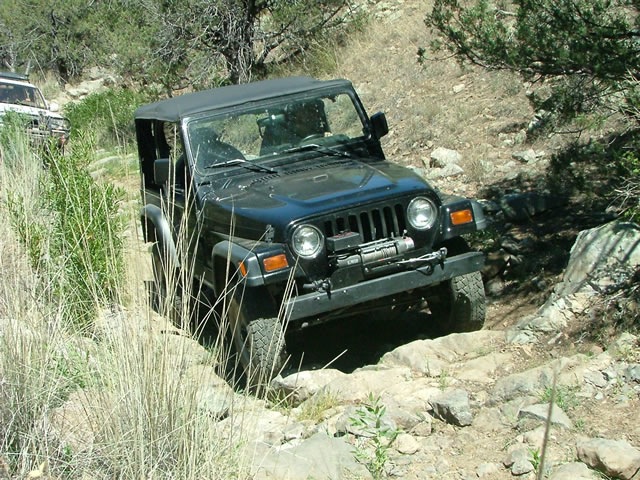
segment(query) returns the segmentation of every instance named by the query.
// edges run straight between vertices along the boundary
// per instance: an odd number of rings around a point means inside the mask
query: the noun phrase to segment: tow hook
[[[303,287],[304,290],[312,290],[318,292],[323,292],[330,296],[331,294],[331,283],[329,279],[323,279],[321,280],[313,281],[312,283],[304,284]]]
[[[436,265],[440,265],[440,267],[444,269],[444,262],[446,258],[447,254],[447,250],[444,246],[437,251],[428,254],[422,255],[418,257],[405,259],[398,262],[400,264],[426,264],[430,266],[432,271]]]

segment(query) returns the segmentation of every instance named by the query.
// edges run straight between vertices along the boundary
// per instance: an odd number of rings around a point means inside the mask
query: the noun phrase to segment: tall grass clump
[[[248,436],[238,414],[230,423],[222,419],[240,410],[250,417],[251,402],[233,392],[215,373],[217,359],[194,340],[174,330],[147,309],[146,303],[131,301],[126,309],[121,306],[128,290],[136,290],[122,274],[122,222],[119,216],[118,193],[111,187],[97,183],[85,172],[93,145],[75,141],[68,155],[43,159],[33,150],[19,128],[14,136],[0,143],[0,218],[7,219],[0,223],[0,317],[0,477],[5,473],[11,478],[105,479],[122,478],[185,479],[218,478],[247,478],[247,457],[241,454],[242,438]]]
[[[88,174],[87,167],[92,158],[93,147],[90,143],[76,142],[68,155],[49,153],[46,162],[48,168],[42,169],[43,161],[33,152],[23,157],[29,159],[35,192],[15,191],[6,192],[9,217],[20,241],[25,247],[32,267],[39,275],[42,295],[56,299],[63,310],[68,323],[80,328],[87,328],[100,307],[116,302],[120,285],[123,279],[123,258],[122,239],[124,224],[118,212],[122,193],[110,184],[99,184]],[[33,166],[41,167],[39,172],[33,172]]]
[[[6,118],[0,133],[0,218],[4,219],[0,224],[0,268],[3,273],[0,277],[0,456],[0,460],[8,464],[13,472],[26,475],[41,459],[58,456],[54,449],[47,453],[48,447],[43,439],[45,413],[51,406],[60,404],[74,388],[84,383],[84,375],[69,355],[70,351],[80,352],[60,327],[60,306],[48,303],[43,292],[48,286],[41,274],[32,268],[29,253],[17,237],[33,239],[42,235],[32,224],[33,219],[43,214],[39,204],[44,173],[41,159],[31,148],[24,130],[24,123]],[[24,218],[19,233],[12,227],[12,221],[17,213]]]
[[[135,140],[135,130],[133,122],[133,113],[137,107],[156,98],[155,94],[136,91],[124,88],[115,88],[100,92],[92,93],[81,101],[68,104],[64,110],[65,116],[70,120],[72,127],[72,135],[82,137],[95,136],[96,145],[102,148],[115,149],[132,145]]]

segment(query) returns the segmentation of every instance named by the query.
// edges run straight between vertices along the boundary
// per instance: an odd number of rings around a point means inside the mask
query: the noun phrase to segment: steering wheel
[[[299,143],[302,144],[306,142],[308,142],[315,139],[324,138],[324,134],[322,133],[316,133],[308,135],[302,139]]]

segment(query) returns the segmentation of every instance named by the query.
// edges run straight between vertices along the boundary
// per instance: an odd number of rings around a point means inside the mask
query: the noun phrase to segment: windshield
[[[236,111],[223,115],[193,118],[187,124],[187,134],[188,148],[198,173],[205,174],[218,166],[240,165],[245,160],[254,163],[262,160],[276,158],[289,154],[300,146],[318,145],[319,147],[336,148],[367,136],[368,132],[351,96],[346,93],[334,94],[302,99],[283,98],[281,102],[243,111]]]
[[[11,83],[0,82],[0,103],[5,103],[33,107],[42,109],[46,109],[46,105],[43,97],[38,89],[33,86]]]

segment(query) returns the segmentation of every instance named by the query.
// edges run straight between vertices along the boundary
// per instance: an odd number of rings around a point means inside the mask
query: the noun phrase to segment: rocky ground
[[[217,375],[204,348],[159,318],[139,326],[124,314],[108,314],[98,326],[98,336],[127,336],[139,328],[179,360],[181,367],[174,372],[186,382],[196,378],[198,407],[207,412],[224,436],[244,439],[242,456],[253,479],[347,479],[388,478],[411,479],[538,479],[571,480],[609,478],[636,480],[640,479],[640,428],[636,419],[640,400],[640,338],[630,333],[607,334],[612,318],[603,315],[602,305],[635,281],[634,271],[640,263],[640,228],[634,224],[616,222],[581,233],[572,250],[572,255],[561,279],[540,308],[512,308],[499,296],[491,300],[487,327],[480,331],[431,338],[429,312],[421,312],[392,324],[388,319],[360,319],[311,334],[322,342],[297,343],[300,367],[275,379],[263,400],[235,391]],[[76,452],[91,448],[90,412],[83,411],[81,391],[49,415],[50,426],[62,443]],[[327,368],[320,368],[342,348],[348,351]]]

